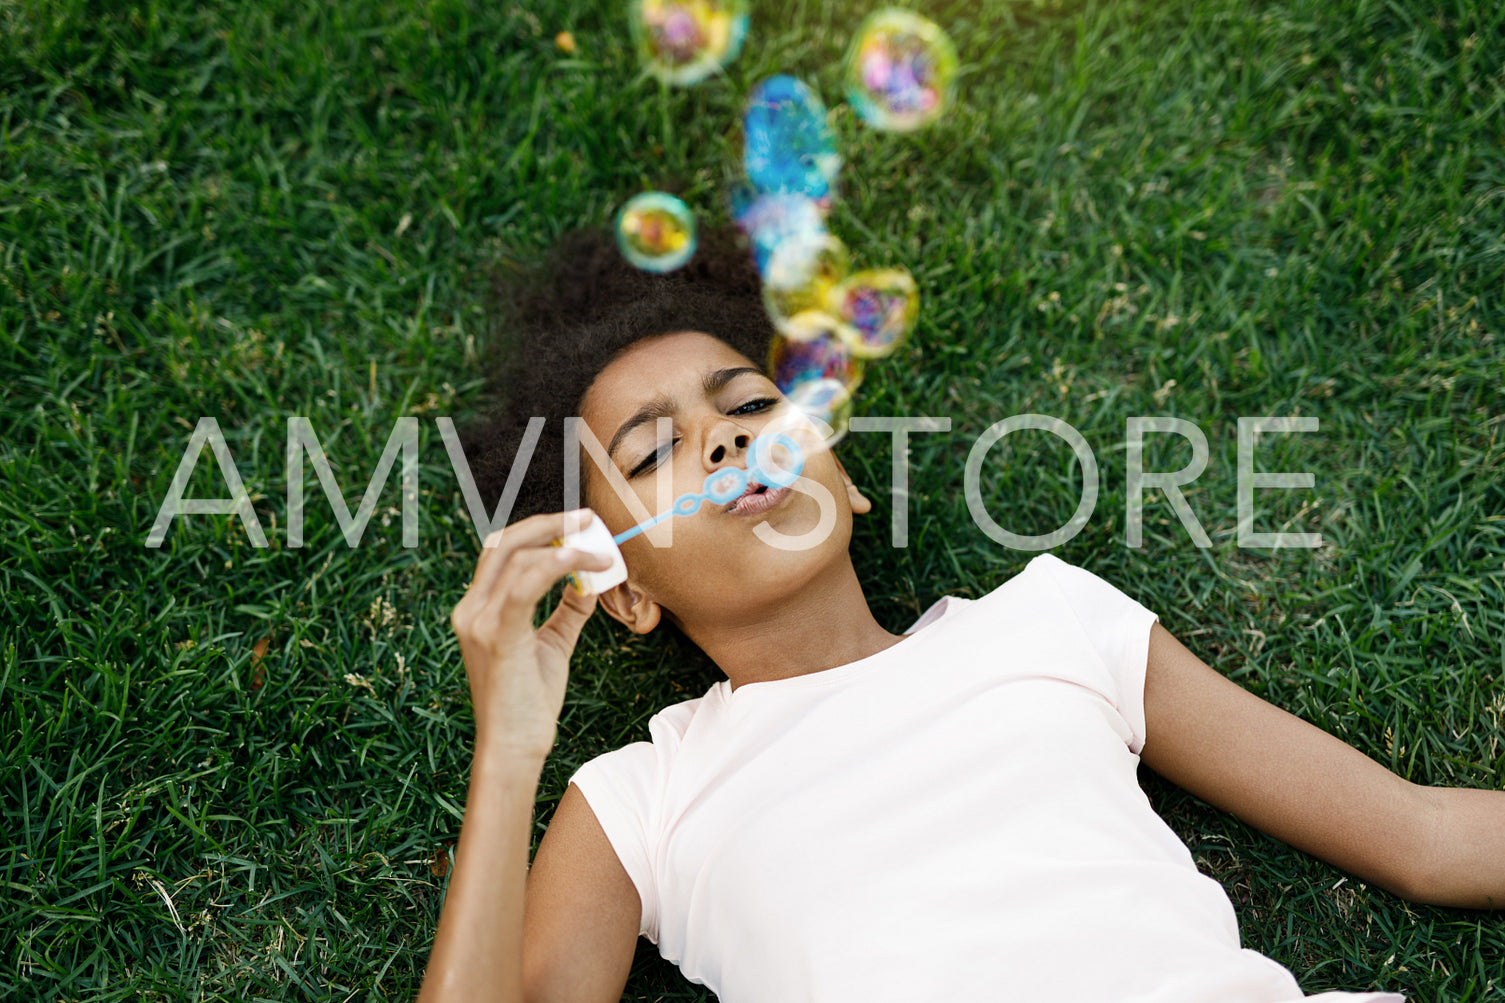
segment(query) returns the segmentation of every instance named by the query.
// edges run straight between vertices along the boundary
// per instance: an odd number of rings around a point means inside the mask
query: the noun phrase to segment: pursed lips
[[[780,503],[790,493],[790,488],[772,488],[760,483],[750,482],[743,494],[726,505],[726,512],[736,515],[750,515],[765,512]]]

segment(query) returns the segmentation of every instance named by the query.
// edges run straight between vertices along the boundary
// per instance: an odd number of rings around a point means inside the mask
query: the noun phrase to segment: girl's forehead
[[[753,364],[740,353],[715,337],[701,332],[688,331],[656,336],[636,342],[617,356],[600,371],[585,395],[582,412],[601,409],[636,408],[646,401],[671,392],[679,386],[696,384],[709,372],[729,366],[749,366]]]

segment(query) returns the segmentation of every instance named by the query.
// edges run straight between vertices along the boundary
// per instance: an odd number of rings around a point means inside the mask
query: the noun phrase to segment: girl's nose
[[[719,464],[746,451],[752,438],[748,433],[734,425],[727,423],[718,428],[708,440],[706,459],[712,465]]]

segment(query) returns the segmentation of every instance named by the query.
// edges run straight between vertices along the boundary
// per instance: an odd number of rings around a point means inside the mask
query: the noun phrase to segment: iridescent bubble
[[[911,131],[933,122],[953,101],[958,63],[955,47],[945,33],[933,22],[907,11],[887,9],[867,17],[847,52],[845,74],[847,97],[854,109],[872,127],[894,131]]]
[[[833,184],[841,165],[833,133],[827,121],[826,108],[812,88],[792,76],[778,74],[753,87],[743,119],[744,133],[744,167],[753,186],[762,193],[798,193],[819,201],[834,196]]]
[[[794,238],[807,239],[827,232],[823,216],[815,202],[807,196],[793,193],[767,193],[748,198],[746,191],[733,195],[733,214],[735,222],[751,240],[754,259],[760,275],[765,275],[774,250],[785,241]]]
[[[827,336],[837,339],[850,351],[852,346],[858,339],[856,332],[832,314],[822,309],[808,309],[795,314],[784,322],[780,333],[789,340],[795,342],[811,342]]]
[[[807,310],[825,310],[837,285],[846,277],[849,261],[847,249],[839,239],[828,232],[793,235],[775,247],[768,260],[763,286],[765,306],[777,329],[784,330],[791,318]]]
[[[848,430],[854,399],[852,392],[841,380],[832,378],[816,378],[799,383],[786,398],[786,403],[764,428],[759,439],[774,435],[781,440],[787,438],[795,443],[804,457],[810,457],[835,445]]]
[[[648,71],[667,83],[685,85],[696,83],[719,69],[736,56],[747,33],[747,0],[631,0],[630,15],[634,41],[639,57]]]
[[[694,253],[696,245],[696,225],[694,215],[681,199],[660,192],[647,192],[635,196],[625,204],[618,216],[616,228],[619,249],[628,262],[641,269],[654,272],[668,272],[683,265]]]
[[[756,221],[756,212],[766,211],[766,208],[754,209],[761,194],[749,184],[743,182],[735,185],[729,190],[728,203],[732,221],[744,234],[750,237],[754,229],[753,225]]]
[[[891,354],[904,342],[916,322],[919,305],[919,294],[914,280],[905,269],[862,270],[847,277],[832,291],[831,298],[834,315],[843,322],[840,333],[845,336],[854,355],[860,358],[878,358]]]
[[[788,396],[796,392],[801,385],[812,381],[829,379],[838,381],[850,391],[854,391],[861,382],[862,366],[836,332],[838,322],[828,316],[823,330],[807,340],[797,340],[781,335],[776,335],[770,348],[768,364],[769,375],[781,393]],[[811,311],[798,316],[805,317],[816,312]]]
[[[814,379],[799,384],[788,397],[790,406],[804,416],[817,424],[821,431],[826,446],[833,446],[846,434],[853,408],[854,398],[850,389],[838,379]]]

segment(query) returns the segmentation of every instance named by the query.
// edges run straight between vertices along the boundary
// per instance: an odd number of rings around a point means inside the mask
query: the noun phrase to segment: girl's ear
[[[636,634],[647,634],[656,627],[662,616],[662,608],[630,578],[598,596],[598,601],[608,614]]]
[[[872,502],[862,494],[846,471],[840,460],[833,455],[845,485],[850,508],[854,514],[866,514],[872,509]]]

